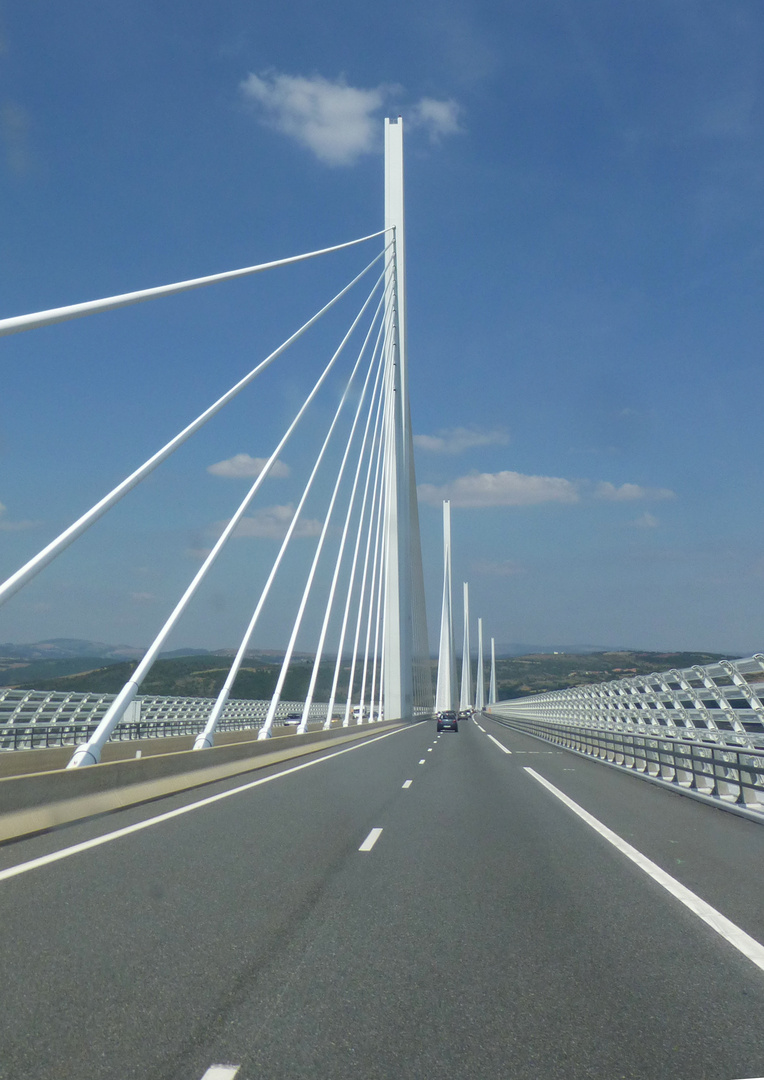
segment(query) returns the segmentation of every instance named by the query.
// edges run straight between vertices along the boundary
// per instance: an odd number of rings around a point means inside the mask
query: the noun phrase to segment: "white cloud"
[[[416,447],[427,452],[441,454],[457,454],[474,447],[490,445],[506,445],[509,441],[509,436],[505,429],[496,429],[489,431],[481,431],[460,427],[450,429],[443,429],[436,435],[414,435],[413,440]]]
[[[642,515],[632,522],[633,526],[640,528],[654,528],[658,527],[659,523],[658,519],[655,516],[648,512],[644,512]]]
[[[241,94],[257,109],[261,123],[292,138],[315,154],[318,159],[331,166],[354,165],[362,155],[377,152],[381,147],[381,121],[378,114],[389,99],[400,95],[401,87],[384,84],[368,89],[349,86],[343,78],[331,80],[319,75],[308,77],[269,71],[258,74],[251,73],[240,84]],[[432,142],[463,130],[460,124],[461,107],[455,101],[423,97],[403,113],[412,127],[427,131]]]
[[[210,553],[212,549],[208,547],[198,546],[187,548],[184,553],[186,557],[199,562],[203,562]],[[222,531],[223,524],[218,530],[218,532]]]
[[[5,520],[4,516],[6,512],[6,507],[0,502],[0,531],[5,532],[23,531],[29,529],[37,527],[39,522],[27,519],[16,521],[11,521]]]
[[[427,97],[423,97],[410,111],[410,121],[412,125],[427,128],[432,141],[437,141],[444,136],[461,133],[463,129],[459,121],[461,110],[460,106],[452,99],[443,101]]]
[[[239,453],[230,458],[208,466],[207,472],[213,475],[228,478],[255,478],[261,473],[267,462],[268,458],[252,457],[245,453]],[[269,473],[269,478],[279,479],[288,477],[290,473],[290,467],[278,459],[274,463]]]
[[[669,489],[644,487],[629,482],[618,486],[608,482],[571,481],[564,478],[526,475],[511,471],[492,473],[473,472],[442,485],[422,484],[417,488],[420,502],[438,506],[443,499],[450,499],[454,507],[474,508],[532,505],[551,502],[572,504],[579,502],[583,498],[614,502],[630,502],[640,500],[663,500],[676,498],[675,493]],[[439,436],[419,436],[425,440],[425,448],[440,453],[454,453],[452,446],[459,445],[458,437],[449,442],[448,436],[460,433],[465,429],[456,429],[450,433],[441,432]],[[646,515],[643,525],[653,527],[648,520],[652,515]]]
[[[419,501],[437,506],[445,499],[450,499],[453,507],[476,508],[507,506],[534,505],[548,502],[577,503],[580,497],[576,484],[563,478],[524,475],[513,471],[504,471],[496,473],[472,473],[441,486],[426,484],[418,485]]]
[[[245,97],[259,107],[263,122],[280,132],[292,137],[309,149],[322,161],[330,165],[353,165],[362,155],[375,151],[380,141],[380,135],[374,115],[382,106],[385,94],[384,87],[368,90],[351,87],[342,79],[331,81],[318,75],[308,78],[271,72],[260,76],[252,73],[241,84],[241,90]]]
[[[502,577],[512,576],[526,572],[524,567],[512,560],[477,560],[472,563],[472,572],[480,575]]]
[[[663,488],[646,488],[636,484],[625,483],[618,487],[609,482],[601,482],[596,485],[594,494],[596,498],[608,501],[630,501],[646,499],[655,500],[672,499],[676,497],[672,490]]]
[[[235,537],[246,538],[283,539],[294,514],[295,508],[293,504],[265,507],[256,511],[251,516],[245,516],[239,523],[234,533]],[[299,538],[318,536],[322,528],[322,522],[316,519],[299,519],[293,535]],[[224,521],[214,525],[214,532],[219,535],[228,523]]]

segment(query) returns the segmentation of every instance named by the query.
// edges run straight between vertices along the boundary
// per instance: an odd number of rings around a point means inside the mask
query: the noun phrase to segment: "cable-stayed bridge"
[[[385,227],[334,249],[2,322],[0,332],[13,333],[274,269],[279,265],[357,252],[359,261],[347,284],[275,350],[7,580],[0,593],[6,601],[31,581],[315,326],[352,299],[355,306],[290,421],[121,692],[112,696],[7,692],[0,707],[44,731],[70,729],[77,746],[0,755],[0,828],[0,889],[3,899],[0,1079],[197,1080],[343,1078],[725,1080],[764,1076],[764,906],[761,901],[764,656],[539,696],[531,701],[497,702],[495,656],[477,623],[478,665],[458,672],[449,506],[444,507],[443,585],[437,678],[431,683],[412,442],[406,325],[401,123],[387,122]],[[255,502],[269,473],[322,394],[331,402],[318,448],[217,700],[157,699],[139,694],[142,682]],[[236,701],[235,677],[289,567],[290,543],[304,531],[313,541],[275,694],[265,702]],[[310,606],[319,594],[315,658],[304,701],[285,701],[284,685]],[[188,723],[183,736],[129,744],[118,736],[137,723]],[[432,709],[478,708],[456,733],[435,734]],[[330,477],[317,528],[300,529],[323,468]],[[329,701],[316,700],[321,657],[335,657]],[[464,585],[462,657],[471,656],[470,590]],[[299,712],[294,735],[279,737],[284,711]],[[350,672],[347,694],[338,694],[343,656]],[[87,715],[92,728],[80,742],[76,723]]]

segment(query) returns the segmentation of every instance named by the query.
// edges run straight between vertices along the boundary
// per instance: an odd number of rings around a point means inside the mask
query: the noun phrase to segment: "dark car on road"
[[[458,733],[458,719],[456,711],[445,711],[438,714],[437,721],[437,731],[451,730]]]

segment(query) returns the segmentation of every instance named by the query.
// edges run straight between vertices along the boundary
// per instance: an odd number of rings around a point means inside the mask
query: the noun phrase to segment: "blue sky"
[[[194,1],[119,5],[36,2],[0,4],[1,317],[243,266],[362,236],[382,226],[382,117],[402,113],[406,126],[409,352],[431,638],[439,625],[441,498],[452,498],[455,593],[469,579],[473,612],[498,641],[754,652],[764,647],[764,521],[761,473],[763,183],[764,179],[764,13],[759,0],[646,0],[635,6],[600,0],[515,2],[293,3],[289,6]],[[365,263],[359,252],[4,339],[0,424],[0,577],[10,573],[266,355]],[[0,612],[0,640],[22,642],[63,635],[147,645],[199,563],[195,554],[242,497],[246,481],[207,470],[238,455],[266,456],[355,309],[350,305],[287,362],[272,370]],[[276,548],[272,535],[237,538],[171,643],[212,648],[236,645]],[[332,404],[317,407],[315,430],[285,454],[286,471],[265,484],[260,511],[293,504]],[[288,586],[255,639],[263,647],[284,645],[290,624]],[[294,556],[292,584],[310,558],[309,535]]]

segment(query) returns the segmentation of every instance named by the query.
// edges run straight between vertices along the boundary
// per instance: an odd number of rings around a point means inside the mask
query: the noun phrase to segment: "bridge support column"
[[[432,709],[432,688],[429,668],[422,569],[407,369],[404,206],[403,189],[403,124],[400,118],[385,120],[385,216],[386,242],[394,245],[387,270],[385,312],[388,337],[386,351],[386,483],[384,627],[384,714],[386,719],[411,718],[416,706]]]
[[[444,573],[439,654],[436,690],[435,708],[437,712],[455,709],[456,687],[456,677],[453,620],[451,559],[451,534],[450,501],[443,501]]]
[[[485,693],[484,670],[483,647],[483,631],[482,618],[478,618],[478,660],[477,669],[475,706],[478,711],[482,711],[485,706]]]

